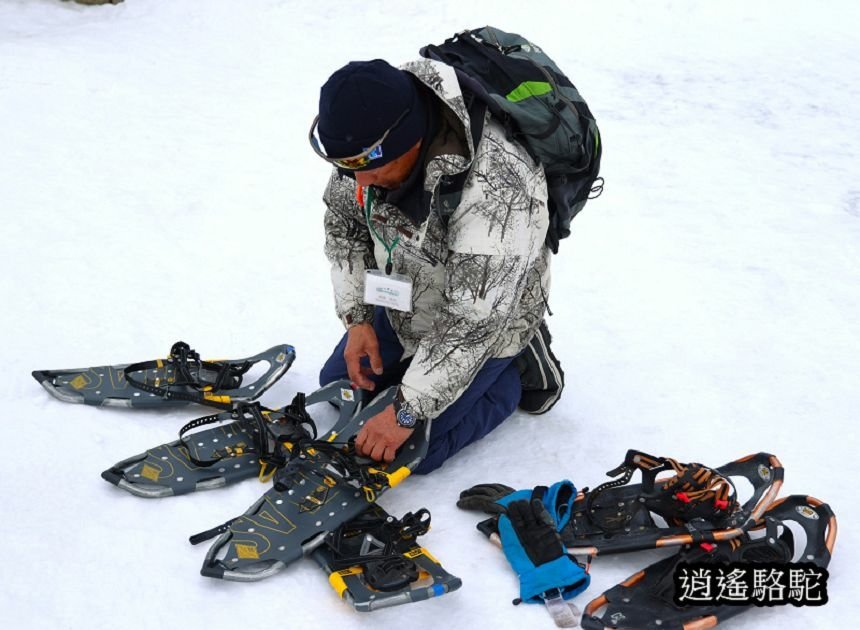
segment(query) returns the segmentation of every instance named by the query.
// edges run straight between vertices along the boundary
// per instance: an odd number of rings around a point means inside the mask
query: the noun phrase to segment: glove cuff
[[[520,596],[522,601],[533,603],[542,602],[540,595],[545,592],[552,589],[559,589],[565,599],[569,599],[585,590],[590,585],[590,576],[569,556],[563,555],[550,562],[520,574]]]

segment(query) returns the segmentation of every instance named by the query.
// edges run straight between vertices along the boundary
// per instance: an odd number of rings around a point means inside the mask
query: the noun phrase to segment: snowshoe
[[[348,602],[358,612],[368,612],[387,607],[430,599],[458,589],[461,585],[461,580],[445,571],[436,559],[416,542],[416,538],[429,530],[430,514],[426,509],[408,513],[399,521],[375,503],[354,519],[338,527],[325,536],[324,543],[313,552],[313,558],[329,576],[329,581],[340,597]]]
[[[754,523],[774,500],[782,484],[783,469],[777,457],[767,453],[751,455],[714,469],[696,463],[682,464],[670,458],[655,457],[630,449],[623,464],[606,474],[618,478],[600,485],[592,490],[584,489],[574,502],[572,518],[560,533],[571,554],[592,556],[701,542],[713,542],[737,537]],[[752,487],[752,495],[741,503],[735,483],[745,479]],[[641,472],[642,483],[627,485],[636,470]],[[657,478],[664,471],[671,475]]]
[[[51,394],[62,401],[100,406],[112,406],[148,408],[187,404],[193,402],[222,409],[231,409],[235,403],[255,400],[288,370],[295,358],[295,349],[286,343],[245,359],[217,361],[205,361],[185,343],[180,341],[172,346],[169,358],[129,364],[66,370],[45,370],[31,372],[35,379]],[[266,371],[253,382],[246,382],[245,375],[260,361],[268,364]]]
[[[416,430],[401,448],[392,464],[384,465],[356,455],[353,440],[363,425],[393,401],[397,388],[393,387],[383,392],[347,422],[335,428],[322,440],[303,439],[288,445],[289,458],[285,466],[276,472],[273,486],[241,516],[193,538],[196,543],[220,533],[208,552],[201,571],[204,576],[237,581],[255,581],[273,575],[322,544],[327,534],[365,511],[380,495],[406,478],[426,454],[430,423]],[[333,386],[352,395],[348,381],[340,381]],[[360,390],[355,395],[368,395]]]
[[[327,386],[309,395],[298,394],[290,406],[276,410],[269,410],[256,403],[239,403],[233,411],[195,419],[181,429],[178,440],[155,447],[118,463],[101,474],[104,479],[137,496],[148,498],[157,498],[184,494],[195,491],[218,488],[256,476],[262,481],[269,481],[277,468],[287,463],[280,444],[316,436],[316,426],[305,410],[306,405],[328,400],[336,395],[341,401],[341,417],[343,422],[349,422],[360,402],[349,391],[350,401],[341,399],[339,387]],[[187,432],[216,422],[219,426],[192,433]]]
[[[776,456],[764,453],[748,456],[714,469],[697,464],[681,464],[672,459],[655,457],[630,449],[622,465],[609,472],[609,476],[618,477],[591,490],[585,489],[577,495],[569,515],[564,517],[560,532],[569,554],[595,556],[706,541],[726,540],[738,536],[753,523],[773,501],[782,483],[783,469]],[[480,484],[462,492],[457,505],[462,508],[496,514],[502,511],[496,501],[516,490],[502,484]],[[478,524],[478,529],[498,545],[497,515]],[[752,489],[752,495],[741,502],[735,485],[743,479]],[[628,485],[636,470],[641,471],[642,483]],[[658,478],[665,471],[670,475]]]
[[[642,630],[680,630],[696,628],[712,628],[722,621],[747,611],[753,604],[679,604],[679,593],[676,587],[676,573],[682,564],[725,566],[729,563],[742,563],[731,567],[752,569],[757,562],[777,567],[792,562],[810,563],[823,569],[829,564],[837,532],[836,518],[828,505],[811,497],[796,495],[776,501],[749,531],[732,540],[710,543],[700,543],[685,548],[675,555],[657,562],[605,592],[586,606],[582,620],[584,630],[600,630],[610,628],[634,628]]]

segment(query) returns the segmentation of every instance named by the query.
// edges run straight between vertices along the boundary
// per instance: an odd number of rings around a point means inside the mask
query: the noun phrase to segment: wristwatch
[[[409,429],[413,429],[421,422],[416,415],[403,400],[402,396],[402,392],[398,391],[393,403],[397,424],[401,427]]]

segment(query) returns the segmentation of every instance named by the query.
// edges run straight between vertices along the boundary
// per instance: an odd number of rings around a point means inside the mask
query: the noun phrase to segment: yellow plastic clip
[[[343,597],[344,593],[347,589],[347,585],[344,578],[354,575],[362,574],[363,570],[359,567],[352,567],[331,573],[329,577],[329,581],[331,585],[341,598]]]
[[[392,488],[396,486],[409,476],[411,474],[411,470],[404,466],[390,474],[386,473],[388,479],[389,485]]]
[[[410,469],[404,466],[391,473],[384,470],[371,467],[367,469],[370,473],[383,475],[385,477],[388,487],[392,488],[398,485],[411,474]]]

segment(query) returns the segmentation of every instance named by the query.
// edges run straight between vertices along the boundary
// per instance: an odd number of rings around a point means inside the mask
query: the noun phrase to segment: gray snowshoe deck
[[[238,385],[228,389],[207,389],[205,385],[200,389],[176,383],[177,375],[173,362],[169,359],[146,362],[147,368],[126,373],[127,368],[137,363],[64,370],[38,370],[32,372],[33,377],[53,396],[65,402],[102,406],[149,408],[182,405],[194,402],[228,408],[235,402],[250,401],[259,397],[288,370],[295,358],[295,349],[290,345],[282,344],[245,359],[222,361],[203,361],[193,374],[203,384],[214,379],[216,372],[211,368],[226,365],[238,368],[247,364],[253,365],[262,361],[269,363],[265,373],[253,382],[244,382],[241,378],[233,379]],[[128,377],[143,384],[149,391],[142,390],[130,383]],[[193,401],[181,397],[200,398]]]
[[[639,465],[645,479],[650,475],[650,483],[621,485],[617,482],[608,482],[606,489],[595,488],[596,495],[590,503],[588,492],[581,492],[574,503],[572,517],[560,533],[571,554],[593,556],[702,542],[724,541],[737,537],[752,526],[775,499],[782,484],[784,470],[776,456],[766,453],[757,453],[715,468],[716,473],[727,479],[746,479],[752,487],[752,496],[718,519],[695,517],[674,523],[662,523],[654,517],[657,510],[650,502],[656,492],[655,478],[658,470],[665,470],[665,466],[655,466],[650,470]],[[659,459],[630,450],[627,457],[641,455],[653,462]]]
[[[355,455],[352,440],[365,423],[391,403],[397,388],[390,388],[382,393],[347,422],[334,428],[325,439],[302,445],[296,445],[296,456],[276,474],[274,487],[268,491],[241,516],[226,524],[208,552],[201,571],[203,576],[238,581],[254,581],[269,577],[320,546],[328,532],[360,515],[383,493],[407,477],[426,453],[430,422],[418,428],[400,449],[391,465],[382,465]],[[348,380],[332,384],[346,396],[367,396],[361,391],[352,392]]]
[[[678,554],[655,563],[608,590],[587,605],[582,618],[582,629],[587,630],[634,628],[645,630],[686,630],[712,628],[719,623],[746,611],[751,605],[708,604],[698,605],[676,602],[675,573],[681,563],[699,566],[711,564],[725,566],[728,562],[754,567],[759,561],[775,567],[791,562],[809,563],[823,569],[828,566],[834,548],[837,530],[836,518],[828,505],[813,497],[794,495],[775,501],[750,530],[734,540],[712,544],[706,543],[684,548]],[[796,536],[802,529],[804,536]]]
[[[104,479],[136,496],[151,498],[174,496],[196,491],[218,488],[257,476],[263,481],[267,481],[274,468],[267,468],[266,462],[261,460],[258,446],[263,438],[272,443],[275,438],[289,435],[297,430],[296,420],[287,413],[287,407],[276,410],[261,409],[269,435],[262,436],[260,427],[249,408],[243,404],[233,410],[196,420],[208,423],[221,422],[219,426],[188,434],[182,439],[151,448],[144,453],[125,459],[101,474]],[[360,400],[350,392],[343,394],[339,385],[321,388],[305,398],[305,405],[335,399],[339,401],[341,416],[340,424],[347,424],[360,406]],[[197,465],[194,460],[212,462],[206,466]],[[344,401],[344,396],[352,398]]]
[[[356,611],[367,612],[393,606],[426,600],[457,590],[462,584],[460,578],[448,573],[428,551],[416,542],[415,536],[398,537],[397,532],[385,527],[385,523],[399,523],[376,503],[355,519],[339,528],[336,544],[329,538],[313,552],[313,558],[328,575],[330,583],[340,597],[349,603]],[[349,566],[343,567],[345,557]]]

